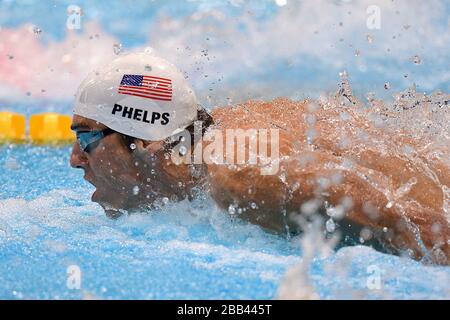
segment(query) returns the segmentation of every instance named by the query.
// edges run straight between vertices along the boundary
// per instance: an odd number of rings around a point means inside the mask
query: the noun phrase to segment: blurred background
[[[182,70],[196,91],[200,102],[207,107],[235,103],[252,98],[268,99],[283,96],[299,99],[309,96],[314,97],[337,90],[340,72],[346,70],[354,92],[361,97],[371,92],[380,98],[389,99],[394,92],[402,91],[415,83],[420,92],[450,91],[450,50],[450,2],[445,0],[422,1],[418,0],[308,0],[304,1],[284,0],[245,0],[93,1],[65,1],[1,0],[0,5],[0,108],[27,114],[46,111],[54,111],[70,114],[73,96],[81,80],[96,66],[126,52],[147,50],[153,51],[174,63]]]

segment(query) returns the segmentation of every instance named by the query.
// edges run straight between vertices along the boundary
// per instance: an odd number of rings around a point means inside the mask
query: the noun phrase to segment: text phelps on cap
[[[152,112],[149,120],[149,111],[131,107],[123,106],[118,104],[114,104],[114,106],[112,110],[112,114],[115,115],[117,113],[124,117],[135,120],[153,124],[160,119],[161,125],[165,125],[169,123],[170,113],[164,112],[166,113]]]

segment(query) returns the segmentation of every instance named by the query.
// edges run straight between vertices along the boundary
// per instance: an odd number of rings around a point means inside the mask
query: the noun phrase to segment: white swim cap
[[[146,140],[161,140],[180,132],[196,120],[198,110],[196,97],[183,75],[174,65],[159,57],[145,53],[123,55],[106,66],[90,73],[80,86],[77,93],[73,113],[97,121],[118,132],[134,137]]]

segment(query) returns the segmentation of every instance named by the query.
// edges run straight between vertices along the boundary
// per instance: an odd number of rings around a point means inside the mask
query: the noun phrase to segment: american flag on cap
[[[118,91],[121,94],[131,95],[155,100],[168,101],[172,101],[172,83],[171,79],[153,76],[137,75],[133,75],[125,74],[122,79]]]

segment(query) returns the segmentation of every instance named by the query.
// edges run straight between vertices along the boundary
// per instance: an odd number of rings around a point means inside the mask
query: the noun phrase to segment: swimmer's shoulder
[[[271,101],[251,100],[231,106],[218,107],[212,110],[211,114],[214,120],[215,128],[231,129],[240,128],[270,128],[274,126],[285,127],[293,127],[298,126],[299,117],[304,113],[308,103],[306,100],[300,101],[295,101],[285,98],[277,98]]]

